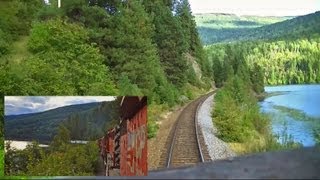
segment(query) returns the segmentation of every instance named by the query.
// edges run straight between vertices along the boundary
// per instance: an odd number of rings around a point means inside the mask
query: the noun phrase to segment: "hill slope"
[[[286,20],[293,17],[271,17],[249,16],[238,16],[234,14],[229,14],[213,13],[211,14],[196,14],[195,17],[199,34],[200,34],[201,39],[204,44],[210,44],[214,43],[221,42],[231,37],[238,37],[241,33],[245,33],[250,29],[257,28],[263,26],[268,25]]]
[[[61,122],[70,130],[72,139],[93,139],[102,135],[105,129],[104,129],[109,122],[111,122],[113,108],[111,108],[114,102],[102,102],[98,103],[91,103],[74,105],[61,107],[54,109],[38,113],[5,116],[5,139],[24,140],[37,140],[41,142],[46,142],[51,141],[53,137],[56,133],[57,128]]]
[[[284,39],[308,38],[316,36],[320,31],[320,12],[316,12],[304,16],[300,16],[295,18],[289,19],[289,17],[283,17],[283,22],[280,17],[279,21],[275,23],[258,27],[258,23],[254,21],[247,21],[251,23],[253,28],[245,27],[235,28],[221,27],[220,29],[216,29],[208,27],[203,27],[198,20],[198,29],[202,40],[204,44],[209,44],[223,42],[245,41],[248,40],[257,40],[280,39]]]

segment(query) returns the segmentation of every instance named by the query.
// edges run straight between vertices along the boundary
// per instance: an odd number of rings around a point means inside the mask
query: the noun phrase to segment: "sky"
[[[5,99],[5,115],[13,115],[40,112],[56,108],[63,106],[78,104],[82,104],[86,103],[95,102],[110,101],[115,100],[115,96],[5,96],[4,101]]]
[[[320,0],[189,0],[193,14],[202,13],[231,13],[239,15],[249,15],[270,16],[295,16],[308,14],[313,13],[320,10]]]

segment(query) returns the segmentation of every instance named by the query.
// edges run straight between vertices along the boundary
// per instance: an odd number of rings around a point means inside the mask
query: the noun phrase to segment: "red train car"
[[[120,124],[114,128],[108,131],[106,135],[98,140],[99,145],[100,149],[100,156],[104,159],[104,163],[106,171],[106,175],[110,175],[110,170],[119,170],[119,175],[124,176],[143,176],[147,175],[147,106],[147,97],[125,96],[121,97],[120,108]]]

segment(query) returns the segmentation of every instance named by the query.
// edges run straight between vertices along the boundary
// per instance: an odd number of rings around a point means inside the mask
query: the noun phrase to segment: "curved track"
[[[200,162],[204,162],[207,158],[208,154],[206,149],[201,142],[202,134],[198,128],[197,121],[197,114],[198,108],[206,98],[215,92],[211,92],[197,99],[186,106],[179,116],[174,127],[173,127],[171,135],[172,135],[167,158],[166,165],[167,168],[177,167],[189,165],[193,165]]]

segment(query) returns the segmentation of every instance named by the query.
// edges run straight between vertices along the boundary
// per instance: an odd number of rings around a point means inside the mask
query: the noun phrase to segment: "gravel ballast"
[[[231,158],[235,156],[235,153],[231,150],[227,144],[218,138],[216,137],[217,131],[216,127],[214,127],[211,116],[212,108],[214,104],[213,100],[215,94],[212,94],[214,95],[208,97],[202,104],[199,108],[198,115],[198,120],[197,120],[203,135],[206,146],[210,156],[213,161],[215,160]]]

